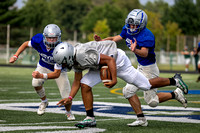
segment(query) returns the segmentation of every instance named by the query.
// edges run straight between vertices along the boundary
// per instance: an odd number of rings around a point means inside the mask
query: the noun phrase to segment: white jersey
[[[99,69],[100,54],[104,54],[112,57],[116,59],[117,57],[117,47],[115,42],[113,41],[101,41],[97,42],[95,41],[91,41],[93,42],[83,43],[79,43],[74,46],[76,52],[75,57],[77,64],[75,63],[73,67],[73,68],[77,73],[77,71],[81,71],[89,68],[90,69]]]

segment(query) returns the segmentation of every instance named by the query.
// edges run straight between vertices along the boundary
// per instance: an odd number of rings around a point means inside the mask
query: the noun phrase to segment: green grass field
[[[19,133],[32,132],[61,132],[59,133],[88,132],[123,133],[164,133],[200,133],[200,94],[190,94],[186,95],[188,102],[188,109],[183,108],[181,104],[175,100],[168,101],[159,105],[160,108],[151,108],[146,105],[143,98],[143,94],[142,90],[137,93],[141,101],[144,111],[149,123],[148,127],[128,127],[127,124],[133,122],[135,119],[135,113],[131,110],[127,100],[123,97],[121,89],[126,83],[118,78],[118,84],[111,89],[109,89],[100,84],[94,87],[93,90],[95,106],[95,112],[97,123],[97,127],[93,128],[79,129],[74,126],[75,123],[84,119],[85,117],[84,106],[80,104],[82,100],[80,92],[76,95],[72,109],[76,117],[76,121],[67,121],[64,115],[63,107],[57,107],[56,104],[61,98],[60,97],[59,92],[54,80],[48,80],[44,85],[46,90],[46,94],[50,104],[45,115],[39,116],[36,114],[37,108],[40,103],[40,100],[31,85],[32,77],[31,75],[35,68],[0,67],[0,132],[15,132]],[[182,74],[183,79],[188,85],[190,90],[200,90],[200,83],[195,82],[199,74]],[[160,77],[171,77],[175,74],[171,73],[166,74],[161,72]],[[176,87],[166,87],[158,89],[164,91],[174,90]],[[68,74],[71,84],[73,79],[73,72],[69,72]],[[110,108],[111,113],[105,112]],[[123,109],[127,109],[125,113],[123,113]]]

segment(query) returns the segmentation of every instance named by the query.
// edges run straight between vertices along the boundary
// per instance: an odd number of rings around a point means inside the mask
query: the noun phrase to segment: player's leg
[[[198,67],[198,71],[199,73],[200,74],[200,63],[200,58],[199,56]],[[198,79],[197,77],[196,83],[197,82],[199,82],[200,80],[200,76],[199,74]]]
[[[137,120],[132,123],[128,124],[128,126],[147,126],[148,124],[148,123],[143,113],[141,108],[141,104],[137,95],[136,94],[137,90],[138,92],[138,88],[146,88],[150,89],[151,85],[149,83],[148,79],[143,76],[145,75],[143,75],[133,67],[130,61],[127,57],[124,57],[124,63],[125,65],[117,69],[117,73],[118,77],[122,79],[128,83],[133,83],[131,84],[127,84],[123,89],[123,94],[126,99],[128,99],[129,102],[135,112],[137,116]]]
[[[182,78],[180,74],[175,74],[174,77],[170,78],[164,78],[160,77],[149,79],[149,81],[151,85],[151,89],[156,88],[158,88],[168,86],[173,85],[179,88],[186,94],[188,93],[188,87],[184,81],[183,82]]]
[[[37,93],[41,100],[41,104],[40,104],[38,109],[37,112],[38,115],[43,115],[45,112],[45,110],[48,105],[48,101],[46,97],[45,91],[45,87],[44,89],[43,85],[45,81],[45,79],[39,79],[33,78],[32,81],[32,85],[35,89],[36,93]],[[43,67],[39,66],[36,68],[36,71],[39,71],[41,73],[47,73],[47,69]]]
[[[68,98],[69,96],[69,92],[70,94],[71,88],[70,83],[68,79],[67,72],[61,72],[60,76],[58,77],[60,78],[55,79],[56,82],[59,89],[60,94],[63,100],[63,98]],[[72,113],[71,108],[72,104],[69,104],[65,105],[65,107],[67,120],[75,120],[75,117]]]
[[[135,94],[138,90],[139,89],[135,86],[131,84],[129,84],[127,83],[125,87],[123,89],[123,94],[126,99],[128,99],[129,102],[131,106],[135,112],[137,116],[137,117],[136,121],[133,122],[129,124],[126,125],[130,126],[147,126],[148,124],[147,120],[144,115],[141,107],[141,104],[137,95]]]
[[[92,87],[101,82],[99,71],[94,71],[90,70],[89,72],[85,74],[81,80],[81,92],[83,101],[85,108],[87,117],[86,115],[86,118],[82,121],[78,122],[75,126],[80,128],[89,127],[94,127],[96,126],[96,122],[93,110],[93,98]]]

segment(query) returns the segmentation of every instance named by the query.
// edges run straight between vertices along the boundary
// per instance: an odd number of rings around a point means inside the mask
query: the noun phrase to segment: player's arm
[[[104,83],[105,86],[109,88],[112,88],[117,82],[117,75],[116,64],[115,59],[109,56],[102,54],[100,54],[100,60],[99,64],[102,65],[107,65],[111,73],[112,80],[113,81]]]
[[[94,37],[95,41],[103,41],[108,40],[115,41],[115,42],[119,41],[123,39],[120,35],[112,36],[114,37],[109,37],[102,39],[101,38],[101,37],[95,34]]]
[[[142,47],[141,49],[138,49],[136,48],[137,44],[136,38],[133,44],[132,39],[131,42],[131,51],[138,55],[142,57],[147,57],[148,55],[148,50],[150,50],[146,47]]]
[[[48,73],[41,73],[37,71],[33,71],[32,73],[32,77],[35,78],[48,79],[55,79],[59,77],[61,73],[61,69],[54,69],[54,72]]]
[[[74,80],[72,86],[71,91],[68,98],[65,98],[61,100],[56,104],[60,106],[65,105],[71,103],[73,98],[75,97],[80,87],[81,83],[80,80],[81,82],[82,76],[82,72],[75,72]]]
[[[41,73],[37,71],[33,71],[32,73],[32,77],[34,78],[49,79],[55,79],[59,77],[61,73],[62,65],[60,65],[56,63],[54,65],[54,71],[50,73]]]
[[[15,54],[11,57],[9,61],[10,63],[14,63],[18,58],[18,57],[28,46],[29,41],[24,42],[21,46],[20,46]]]

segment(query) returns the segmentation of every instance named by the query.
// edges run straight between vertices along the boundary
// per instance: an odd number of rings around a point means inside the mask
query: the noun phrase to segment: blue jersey
[[[139,63],[140,64],[144,66],[150,65],[155,63],[156,61],[156,56],[154,51],[155,45],[155,38],[153,34],[149,29],[145,28],[141,31],[140,30],[139,34],[131,35],[127,33],[127,29],[124,27],[126,26],[124,26],[120,35],[124,40],[125,38],[126,44],[130,49],[131,45],[130,41],[131,39],[134,44],[134,39],[136,39],[137,43],[137,44],[136,48],[138,49],[142,49],[140,48],[145,47],[149,49],[148,54],[148,56],[146,57],[142,57],[136,54],[137,59]]]
[[[44,67],[52,71],[54,71],[54,67],[55,61],[54,63],[52,52],[53,54],[53,49],[48,50],[50,51],[47,50],[45,45],[43,41],[43,35],[41,34],[36,34],[36,35],[32,37],[31,42],[32,47],[36,50],[38,51],[40,57],[39,64]]]

